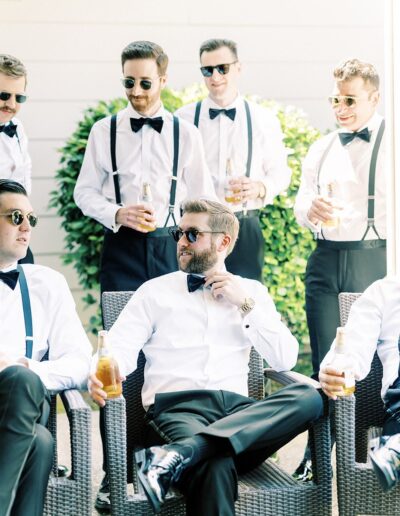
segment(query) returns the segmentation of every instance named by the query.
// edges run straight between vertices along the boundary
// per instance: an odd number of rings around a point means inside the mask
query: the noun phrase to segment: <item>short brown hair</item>
[[[204,41],[200,47],[199,53],[200,59],[203,52],[209,52],[217,50],[220,48],[225,47],[229,48],[233,55],[235,60],[238,60],[237,45],[233,40],[227,39],[219,39],[215,38],[213,39],[209,39]]]
[[[378,73],[373,65],[356,59],[351,59],[345,61],[341,63],[334,69],[333,73],[335,80],[339,82],[352,80],[357,77],[361,77],[365,83],[368,83],[373,86],[374,89],[379,90],[379,86],[380,82]]]
[[[27,75],[27,71],[24,65],[20,60],[15,57],[11,55],[5,54],[0,54],[0,73],[14,78],[25,77],[25,79]]]
[[[212,231],[220,231],[231,236],[231,242],[227,251],[227,256],[231,253],[237,240],[239,231],[239,221],[232,211],[226,206],[218,202],[204,199],[197,200],[190,200],[184,203],[183,208],[183,213],[207,213],[209,217],[208,220],[208,224]]]
[[[165,75],[167,70],[169,60],[161,46],[149,41],[134,41],[126,46],[123,50],[121,56],[122,67],[126,61],[138,59],[151,59],[155,60],[157,65],[160,76]]]

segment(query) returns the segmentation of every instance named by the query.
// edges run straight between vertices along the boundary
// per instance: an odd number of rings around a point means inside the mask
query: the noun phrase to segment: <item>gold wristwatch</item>
[[[255,303],[254,299],[250,298],[245,298],[245,299],[243,303],[239,309],[242,315],[246,315],[254,308],[255,304]]]

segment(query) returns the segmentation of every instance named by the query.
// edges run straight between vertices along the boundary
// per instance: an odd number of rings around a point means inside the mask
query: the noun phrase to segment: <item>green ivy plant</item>
[[[264,279],[279,311],[303,347],[309,341],[304,309],[304,273],[307,259],[314,246],[311,234],[296,223],[293,213],[293,207],[300,180],[301,162],[311,143],[320,136],[319,132],[310,125],[302,112],[292,107],[283,108],[272,102],[254,97],[249,97],[273,110],[280,120],[289,154],[289,164],[293,173],[290,187],[262,211],[261,222],[266,243],[265,254]],[[80,282],[85,292],[84,300],[87,305],[99,304],[99,262],[103,236],[103,227],[94,220],[84,216],[73,200],[73,191],[81,166],[90,129],[96,121],[119,111],[126,106],[126,99],[119,98],[108,102],[102,101],[95,106],[86,109],[74,132],[61,149],[60,166],[56,173],[57,189],[51,193],[50,205],[62,219],[62,226],[65,231],[65,253],[62,258],[66,264],[72,264],[77,272]],[[181,91],[176,91],[167,88],[163,90],[162,98],[165,108],[172,112],[187,103],[196,101],[206,96],[205,87],[196,84]],[[98,329],[100,325],[99,314],[90,321],[91,330]]]

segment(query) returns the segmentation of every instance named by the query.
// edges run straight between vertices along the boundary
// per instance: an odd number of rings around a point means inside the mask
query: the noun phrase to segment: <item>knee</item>
[[[305,415],[309,421],[314,421],[323,415],[323,402],[322,397],[319,391],[314,387],[310,385],[306,384],[296,384],[292,386],[296,395],[296,402],[298,405],[301,412],[305,414]]]
[[[49,470],[51,467],[53,454],[54,444],[54,440],[51,434],[47,428],[37,423],[36,428],[36,433],[32,451],[44,462],[44,465],[48,465]]]
[[[27,368],[22,366],[15,365],[5,368],[0,374],[0,382],[2,390],[12,393],[14,402],[18,405],[19,401],[23,399],[28,399],[37,405],[40,406],[45,396],[45,388],[39,376]]]

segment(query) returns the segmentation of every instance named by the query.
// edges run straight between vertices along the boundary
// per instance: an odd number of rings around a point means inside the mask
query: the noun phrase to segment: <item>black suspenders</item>
[[[372,152],[369,171],[368,194],[368,204],[367,227],[361,240],[364,240],[369,231],[371,227],[379,239],[381,239],[375,227],[375,183],[377,159],[385,127],[385,121],[382,119]],[[325,150],[319,163],[317,174],[317,189],[319,195],[320,193],[320,175],[323,164],[335,140],[338,133],[335,133]]]
[[[171,216],[175,226],[176,224],[174,212],[176,197],[176,189],[178,165],[179,153],[179,119],[175,116],[173,116],[173,164],[169,202],[168,215],[164,225],[165,228]],[[117,115],[115,114],[111,116],[110,127],[110,149],[115,195],[116,202],[118,205],[122,205],[120,190],[119,179],[117,168],[116,153],[117,120]]]
[[[17,269],[19,272],[19,282],[21,294],[23,309],[25,328],[25,335],[26,351],[25,355],[28,359],[32,358],[33,342],[33,328],[31,306],[29,292],[25,275],[23,268],[18,264]]]
[[[248,146],[248,151],[246,167],[246,176],[249,177],[251,169],[253,148],[253,134],[252,123],[249,105],[246,99],[244,102],[246,113],[247,126]],[[195,109],[194,121],[194,125],[198,128],[199,126],[200,114],[202,101],[197,101]]]

